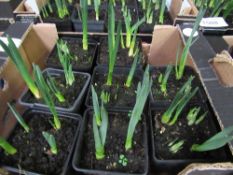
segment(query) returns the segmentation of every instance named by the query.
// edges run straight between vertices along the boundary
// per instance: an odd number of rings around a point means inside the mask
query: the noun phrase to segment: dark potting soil
[[[176,80],[175,72],[175,68],[173,66],[173,69],[168,79],[167,86],[167,95],[163,95],[165,94],[162,92],[161,93],[160,85],[158,82],[158,78],[161,72],[164,75],[166,68],[153,68],[151,72],[151,77],[152,75],[153,82],[151,90],[153,97],[154,101],[166,101],[170,103],[174,98],[177,93],[182,87],[189,78],[191,75],[196,77],[194,79],[192,82],[192,86],[194,90],[197,87],[199,87],[199,92],[197,92],[191,100],[192,101],[200,101],[202,97],[200,96],[200,92],[202,89],[201,84],[195,72],[189,68],[188,69],[186,68],[183,76],[181,80]]]
[[[2,152],[1,159],[1,164],[2,164],[29,171],[51,175],[56,175],[61,173],[65,162],[66,161],[71,150],[74,139],[75,133],[79,122],[66,118],[60,118],[62,126],[60,130],[56,131],[54,129],[51,125],[49,121],[52,120],[51,115],[39,113],[32,113],[25,117],[27,122],[31,130],[27,133],[18,125],[13,132],[8,140],[17,150],[17,153],[14,155],[6,155]],[[50,151],[50,147],[42,135],[42,130],[54,135],[56,142],[58,150],[58,155],[52,155]]]
[[[137,86],[139,82],[141,79],[140,75],[135,75],[132,82],[131,87],[128,88],[124,86],[125,83],[127,79],[128,74],[129,73],[125,74],[122,72],[117,73],[119,74],[113,73],[112,81],[113,79],[113,81],[111,86],[106,85],[107,79],[107,70],[105,73],[99,72],[97,71],[94,75],[93,81],[93,85],[95,89],[98,96],[99,98],[100,96],[102,91],[109,92],[110,96],[110,100],[106,105],[109,107],[113,107],[120,108],[118,107],[129,108],[133,108],[136,101],[136,92]],[[88,102],[89,105],[93,105],[92,104],[91,92],[90,94]]]
[[[122,7],[121,6],[117,6],[113,9],[115,9],[115,20],[116,18],[118,22],[119,21],[121,20],[123,25],[122,28],[123,31],[125,31],[124,19],[122,11]],[[136,5],[128,7],[127,7],[130,11],[132,19],[131,24],[132,25],[133,25],[138,21],[138,17]]]
[[[133,145],[131,150],[127,151],[125,149],[125,143],[129,121],[128,113],[123,112],[119,113],[109,113],[109,124],[107,134],[105,149],[105,158],[101,160],[96,160],[95,153],[95,144],[93,135],[92,122],[92,117],[93,113],[89,111],[88,116],[88,120],[86,129],[84,133],[84,139],[81,152],[80,168],[99,170],[120,172],[131,173],[141,173],[145,172],[144,163],[146,161],[145,154],[145,150],[143,140],[144,140],[143,127],[142,120],[137,126],[133,138]],[[128,160],[127,166],[125,167],[118,163],[119,157],[122,153]]]
[[[161,119],[163,114],[167,109],[157,109],[152,112],[152,119],[153,135],[155,146],[154,144],[155,154],[156,158],[160,160],[168,160],[189,159],[193,160],[197,159],[210,160],[227,160],[227,156],[224,148],[212,151],[206,152],[191,152],[190,149],[193,144],[200,144],[202,143],[218,132],[217,128],[214,122],[214,116],[201,102],[196,104],[188,105],[181,114],[177,121],[174,125],[170,126],[161,123]],[[188,111],[194,107],[201,107],[201,111],[200,114],[202,114],[208,110],[208,114],[202,122],[197,125],[189,126],[186,118]],[[169,150],[168,144],[176,139],[183,140],[185,141],[183,147],[180,151],[175,154],[171,153]]]
[[[71,55],[73,56],[73,60],[71,61],[72,67],[74,70],[81,69],[87,69],[92,66],[95,54],[96,46],[95,44],[90,44],[88,45],[88,49],[87,51],[83,50],[82,43],[80,39],[74,38],[62,37],[61,39],[67,42],[68,47],[70,50]],[[56,45],[52,52],[47,61],[47,64],[55,67],[62,68],[62,66],[58,57],[57,50]]]
[[[136,2],[134,1],[136,0],[125,0],[126,6],[134,6]],[[121,0],[115,0],[116,4],[117,5],[121,6],[122,5]]]
[[[53,77],[55,81],[55,85],[65,98],[65,102],[59,102],[57,98],[53,95],[55,106],[60,107],[69,108],[72,106],[82,90],[86,82],[87,78],[86,76],[78,74],[74,74],[75,76],[75,80],[72,86],[66,86],[66,82],[64,74],[62,74],[59,76],[50,75]],[[23,101],[29,103],[36,103],[45,104],[43,100],[44,99],[37,100],[29,90],[24,97],[23,100]]]
[[[139,28],[140,31],[142,32],[146,31],[151,32],[154,30],[154,25],[159,24],[159,12],[157,9],[155,12],[154,10],[153,20],[152,24],[143,23]],[[164,14],[164,23],[162,24],[167,24],[171,25],[173,24],[172,20],[168,11],[166,10]],[[144,15],[143,10],[139,10],[139,19],[143,18]]]
[[[121,45],[119,45],[119,49],[117,55],[115,66],[126,66],[131,67],[132,63],[133,63],[134,59],[133,57],[129,57],[128,55],[129,49],[127,48],[121,48]],[[104,65],[108,65],[109,56],[108,49],[107,39],[102,39],[100,43],[101,43],[100,50],[100,56],[98,58],[98,64]],[[142,58],[138,58],[140,59]],[[138,60],[140,61],[142,60]],[[125,42],[125,39],[124,40]],[[138,42],[139,44],[139,41]]]

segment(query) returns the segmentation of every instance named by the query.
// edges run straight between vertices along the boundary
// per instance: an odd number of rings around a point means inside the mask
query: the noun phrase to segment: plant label
[[[27,0],[25,1],[25,5],[28,9],[29,8],[38,15],[39,15],[40,12],[38,6],[36,2],[36,0]]]
[[[16,38],[12,38],[13,41],[17,48],[19,48],[20,44],[21,46],[22,40],[17,38]],[[7,37],[0,37],[0,40],[4,42],[4,43],[8,45],[8,42]],[[4,52],[4,50],[0,45],[0,52]]]
[[[187,1],[189,0],[184,0],[182,3],[181,8],[179,14],[179,15],[183,15],[186,9],[191,9],[192,8],[189,2]]]
[[[225,18],[219,17],[211,17],[209,18],[203,18],[200,24],[201,27],[214,28],[223,28],[228,27],[228,25],[224,19]]]

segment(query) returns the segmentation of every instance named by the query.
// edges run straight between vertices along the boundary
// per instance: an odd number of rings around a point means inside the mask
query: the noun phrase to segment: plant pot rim
[[[59,110],[58,115],[61,118],[74,120],[78,121],[78,125],[77,125],[76,129],[72,143],[72,145],[69,153],[64,161],[64,165],[62,170],[61,175],[66,175],[66,173],[68,170],[69,162],[72,161],[72,157],[73,153],[80,130],[81,127],[83,122],[82,119],[82,117],[78,114],[73,113],[61,112]],[[25,170],[20,170],[16,168],[10,166],[2,165],[2,168],[5,169],[11,173],[23,174],[28,175],[26,174],[35,175],[41,175],[41,173],[38,173]],[[41,109],[34,108],[30,108],[25,111],[22,116],[23,116],[34,113],[40,113],[49,115],[53,115],[52,114],[50,111]],[[18,125],[18,121],[17,123],[14,128]],[[12,131],[13,133],[13,130]]]
[[[91,77],[89,73],[74,71],[72,72],[77,75],[82,75],[87,77],[86,82],[85,82],[83,87],[81,91],[77,96],[76,100],[74,101],[73,105],[68,108],[64,107],[55,106],[56,110],[61,111],[68,112],[72,112],[76,111],[76,108],[82,104],[79,104],[81,99],[83,98],[87,88],[89,88],[88,87],[90,80]],[[30,107],[31,108],[35,107],[39,108],[43,108],[48,109],[48,106],[46,104],[38,103],[39,102],[34,103],[24,102],[23,100],[24,96],[28,93],[29,89],[27,87],[21,95],[19,99],[19,103],[24,106]],[[64,71],[60,69],[52,68],[47,68],[42,71],[43,75],[46,71],[48,73],[56,71],[55,72],[59,74],[65,73],[64,72]]]
[[[92,174],[103,175],[127,175],[147,175],[149,170],[149,159],[148,150],[149,152],[147,129],[146,118],[146,114],[145,116],[143,112],[142,116],[144,117],[144,122],[140,124],[144,125],[143,126],[143,132],[144,140],[143,140],[145,159],[144,164],[145,172],[141,173],[127,173],[114,171],[100,170],[89,169],[85,168],[81,168],[77,167],[75,158],[77,157],[79,149],[81,149],[82,145],[83,135],[85,131],[86,127],[87,119],[88,121],[87,116],[90,111],[93,111],[93,109],[89,108],[85,110],[83,117],[83,122],[81,127],[79,136],[77,142],[72,161],[72,166],[75,171],[89,174],[94,173]],[[121,109],[110,109],[109,108],[108,113],[121,113],[119,112],[128,113],[129,111],[130,110]]]

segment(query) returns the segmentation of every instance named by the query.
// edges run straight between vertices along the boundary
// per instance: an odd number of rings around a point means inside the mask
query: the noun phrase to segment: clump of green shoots
[[[88,18],[88,7],[87,0],[80,0],[80,12],[81,10],[80,17],[82,22],[83,34],[83,40],[82,38],[83,46],[83,50],[88,50],[88,26],[87,22]]]
[[[192,89],[191,84],[194,78],[194,77],[191,76],[188,80],[177,93],[175,97],[169,107],[166,111],[162,116],[162,123],[164,124],[171,125],[175,124],[180,114],[186,105],[196,93],[198,91],[198,87],[196,87],[192,92]]]
[[[117,34],[115,37],[115,14],[113,6],[112,1],[110,1],[108,7],[108,39],[109,57],[109,61],[107,81],[106,85],[111,86],[112,84],[112,79],[113,71],[115,64],[117,54],[119,46],[120,38],[121,26],[121,22],[118,23],[117,28]]]
[[[130,11],[130,9],[128,9],[125,5],[125,9],[123,11],[124,20],[125,24],[126,32],[126,48],[134,47],[132,48],[134,49],[135,44],[136,40],[136,36],[138,27],[144,22],[145,22],[145,17],[144,17],[140,20],[139,20],[134,24],[132,25],[131,23],[132,19]],[[129,52],[129,56],[132,56],[132,52],[133,51]],[[135,36],[135,40],[134,37],[131,37],[134,35]]]
[[[106,91],[102,90],[101,92],[101,96],[100,97],[104,104],[107,104],[110,100],[110,93]]]
[[[126,81],[125,85],[127,88],[131,87],[132,82],[136,69],[140,54],[139,55],[139,51],[137,48],[136,56],[135,57],[129,73]]]
[[[92,85],[92,97],[94,109],[93,120],[93,129],[95,144],[96,155],[96,159],[99,160],[103,159],[105,156],[105,150],[104,145],[105,147],[107,133],[108,125],[108,114],[104,106],[103,102],[101,102],[101,106],[99,106],[98,98],[94,88]]]
[[[30,74],[24,61],[18,50],[11,37],[9,36],[7,36],[8,45],[6,44],[1,40],[0,41],[0,45],[4,50],[10,58],[15,65],[18,70],[19,71],[27,86],[32,93],[37,99],[40,98],[40,94],[38,89]]]
[[[73,73],[71,61],[72,57],[70,53],[66,43],[62,40],[58,40],[57,45],[57,50],[59,59],[64,71],[66,82],[67,85],[70,86],[72,85],[75,80],[74,73]]]
[[[53,135],[47,132],[43,131],[42,134],[45,139],[48,143],[49,144],[51,153],[56,155],[58,153],[55,137]]]
[[[136,99],[136,103],[132,111],[128,127],[126,140],[125,145],[125,147],[126,151],[132,148],[132,145],[133,135],[137,125],[141,119],[141,115],[142,115],[145,104],[148,96],[151,89],[152,84],[152,80],[149,74],[149,66],[147,66],[145,71],[144,74],[142,84],[140,81],[138,84],[136,94],[137,92]]]
[[[7,104],[11,111],[14,115],[17,120],[21,126],[22,126],[26,133],[29,133],[30,129],[29,127],[24,120],[17,110],[16,110],[14,106],[13,106],[9,103],[7,103]]]
[[[175,69],[176,73],[176,79],[179,80],[183,77],[185,66],[187,61],[187,57],[189,52],[189,50],[191,46],[195,40],[193,41],[194,34],[195,34],[198,29],[200,23],[205,13],[205,10],[201,9],[194,24],[192,31],[186,43],[180,58],[178,61],[179,53],[179,49],[178,49],[176,61],[176,65]]]
[[[168,65],[164,74],[160,73],[159,78],[158,76],[158,80],[160,87],[161,91],[166,97],[167,93],[167,83],[170,75],[172,71],[173,67],[172,65]]]
[[[228,143],[229,142],[233,140],[233,135],[232,137],[233,130],[233,126],[231,126],[229,127],[224,129],[220,132],[216,134],[204,142],[205,143],[199,144],[193,144],[191,148],[191,151],[200,152],[209,151],[217,149],[222,147]]]
[[[190,112],[189,110],[187,117],[189,127],[190,126],[194,124],[197,125],[202,121],[203,121],[206,116],[208,112],[203,113],[202,115],[198,116],[200,112],[201,108],[199,107],[195,107],[191,109],[190,108]]]
[[[67,3],[66,0],[55,0],[56,9],[58,17],[61,19],[62,19],[67,16],[69,15],[69,11],[67,7]],[[41,5],[43,5],[41,9],[42,14],[43,18],[47,18],[49,15],[49,13],[54,13],[50,0],[48,2],[43,0],[42,2],[43,4]],[[70,0],[68,0],[68,3],[70,3]]]
[[[180,140],[176,139],[174,140],[168,144],[169,150],[170,152],[174,154],[181,150],[182,149],[184,144],[184,140]]]
[[[12,155],[16,154],[17,153],[17,149],[13,147],[10,143],[5,140],[4,138],[0,137],[0,146],[7,154]]]
[[[53,99],[51,95],[50,90],[45,80],[39,67],[38,66],[33,64],[33,70],[36,84],[38,87],[40,91],[42,98],[44,101],[48,106],[50,110],[53,115],[53,119],[54,123],[52,124],[55,129],[57,130],[61,128],[61,124],[57,113]]]
[[[200,0],[194,0],[195,5],[199,8],[201,8],[203,7],[207,9],[208,12],[209,10],[211,17],[223,15],[224,18],[227,18],[231,13],[233,9],[232,6],[233,8],[233,1],[225,0],[204,0],[206,1]]]
[[[154,9],[157,10],[159,10],[159,15],[158,22],[161,24],[165,23],[164,22],[164,15],[166,7],[166,0],[160,0],[162,1],[156,0],[142,0],[138,1],[140,2],[144,13],[145,19],[146,17],[146,22],[147,24],[151,24],[153,23],[154,13]]]
[[[46,81],[50,89],[58,100],[60,102],[64,102],[65,100],[64,96],[62,94],[58,89],[55,84],[55,82],[54,77],[53,79],[49,73],[47,76],[47,77]]]

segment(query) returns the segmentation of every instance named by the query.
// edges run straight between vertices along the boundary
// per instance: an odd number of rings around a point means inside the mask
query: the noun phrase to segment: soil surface
[[[220,149],[212,151],[200,153],[196,152],[191,152],[190,149],[193,144],[201,144],[209,138],[218,132],[217,128],[213,120],[214,116],[210,111],[201,104],[197,103],[196,105],[192,104],[187,106],[181,114],[179,118],[176,123],[172,126],[168,126],[161,123],[161,118],[165,110],[160,108],[158,108],[152,112],[152,118],[153,136],[155,145],[155,157],[160,160],[179,159],[190,159],[195,160],[193,159],[216,160],[226,160],[227,157],[224,149]],[[206,111],[208,111],[208,114],[202,122],[197,125],[188,126],[186,117],[189,110],[194,107],[200,107],[202,108],[200,114],[202,114]],[[168,144],[175,140],[175,139],[184,140],[185,142],[181,150],[175,154],[171,153],[169,150]]]
[[[115,66],[126,66],[131,67],[132,63],[133,63],[134,59],[133,57],[129,57],[128,55],[129,49],[125,48],[121,48],[121,45],[119,45],[119,49],[117,55]],[[104,65],[108,65],[109,56],[108,49],[108,43],[107,39],[103,39],[99,42],[101,43],[100,50],[100,55],[97,60],[98,64]],[[138,58],[140,59],[142,58]],[[140,61],[142,60],[138,60]],[[124,40],[125,42],[125,39]],[[139,41],[138,42],[139,44]]]
[[[94,60],[96,49],[96,44],[90,44],[88,45],[88,49],[87,51],[83,50],[82,43],[81,39],[74,38],[62,37],[61,39],[67,42],[68,47],[70,50],[71,55],[73,56],[73,60],[71,62],[73,70],[80,70],[87,69],[91,69]],[[61,68],[62,68],[62,66],[58,57],[56,45],[52,52],[47,61],[48,66],[52,67]]]
[[[81,157],[79,165],[80,168],[108,171],[120,172],[129,173],[141,173],[145,172],[145,163],[146,159],[145,154],[145,145],[143,142],[144,139],[143,132],[144,134],[142,121],[138,124],[134,133],[132,150],[125,151],[125,143],[127,132],[129,120],[128,114],[123,112],[121,113],[109,113],[109,123],[105,147],[105,158],[101,160],[96,160],[95,153],[95,148],[93,132],[92,125],[92,112],[89,111],[88,116],[88,120],[86,129],[84,133],[84,139],[81,152]],[[122,153],[128,160],[127,166],[124,166],[119,163],[119,157]]]
[[[125,0],[126,6],[134,6],[136,4],[135,0]],[[117,5],[121,5],[121,3],[122,5],[121,0],[115,0],[116,4]]]
[[[136,100],[136,93],[137,86],[139,82],[142,78],[142,73],[138,73],[136,72],[132,82],[131,87],[128,88],[124,86],[125,83],[127,79],[128,74],[128,70],[126,74],[125,71],[126,69],[116,69],[116,67],[114,71],[118,73],[114,73],[112,79],[113,81],[111,86],[106,85],[107,79],[107,71],[109,70],[105,69],[104,71],[97,69],[97,70],[93,76],[93,80],[92,84],[93,84],[97,94],[99,98],[100,97],[102,90],[111,94],[110,96],[110,100],[107,104],[108,107],[125,108],[133,108],[135,104]],[[92,105],[91,91],[88,92],[90,92],[88,96],[88,105]]]
[[[1,159],[2,164],[29,171],[39,173],[50,175],[56,175],[61,174],[64,165],[67,160],[69,154],[72,150],[72,146],[77,128],[79,122],[72,119],[64,118],[60,118],[62,126],[60,130],[56,131],[54,129],[51,125],[49,121],[52,120],[51,115],[38,113],[31,113],[25,117],[26,121],[29,126],[31,130],[28,134],[18,125],[13,132],[8,140],[16,149],[17,147],[17,153],[14,155],[7,155],[2,152]],[[58,155],[52,155],[50,151],[50,147],[42,135],[42,130],[54,135],[56,142],[58,150]]]
[[[75,74],[75,80],[72,86],[66,86],[66,82],[64,74],[61,74],[61,76],[58,76],[50,75],[54,78],[56,87],[57,87],[65,98],[65,102],[60,103],[54,95],[53,96],[54,102],[57,107],[69,108],[74,105],[74,104],[83,88],[86,82],[87,78],[86,76],[78,74]],[[33,94],[32,94],[29,90],[23,98],[23,101],[29,103],[36,103],[45,104],[43,100],[44,99],[37,100],[39,99],[34,98]]]
[[[169,103],[171,103],[174,98],[176,94],[179,90],[185,83],[189,78],[191,75],[195,76],[194,80],[192,82],[192,86],[194,90],[196,87],[200,87],[198,91],[191,100],[192,101],[200,101],[202,97],[204,102],[205,98],[201,96],[202,89],[200,81],[198,79],[197,75],[192,69],[188,68],[185,69],[184,75],[181,80],[176,80],[175,71],[175,67],[173,67],[173,69],[168,79],[167,86],[167,95],[163,95],[165,94],[161,92],[160,85],[158,82],[158,79],[161,72],[164,75],[166,71],[166,68],[154,68],[151,70],[151,74],[153,81],[152,87],[151,91],[153,96],[152,102],[159,103],[162,101]]]

